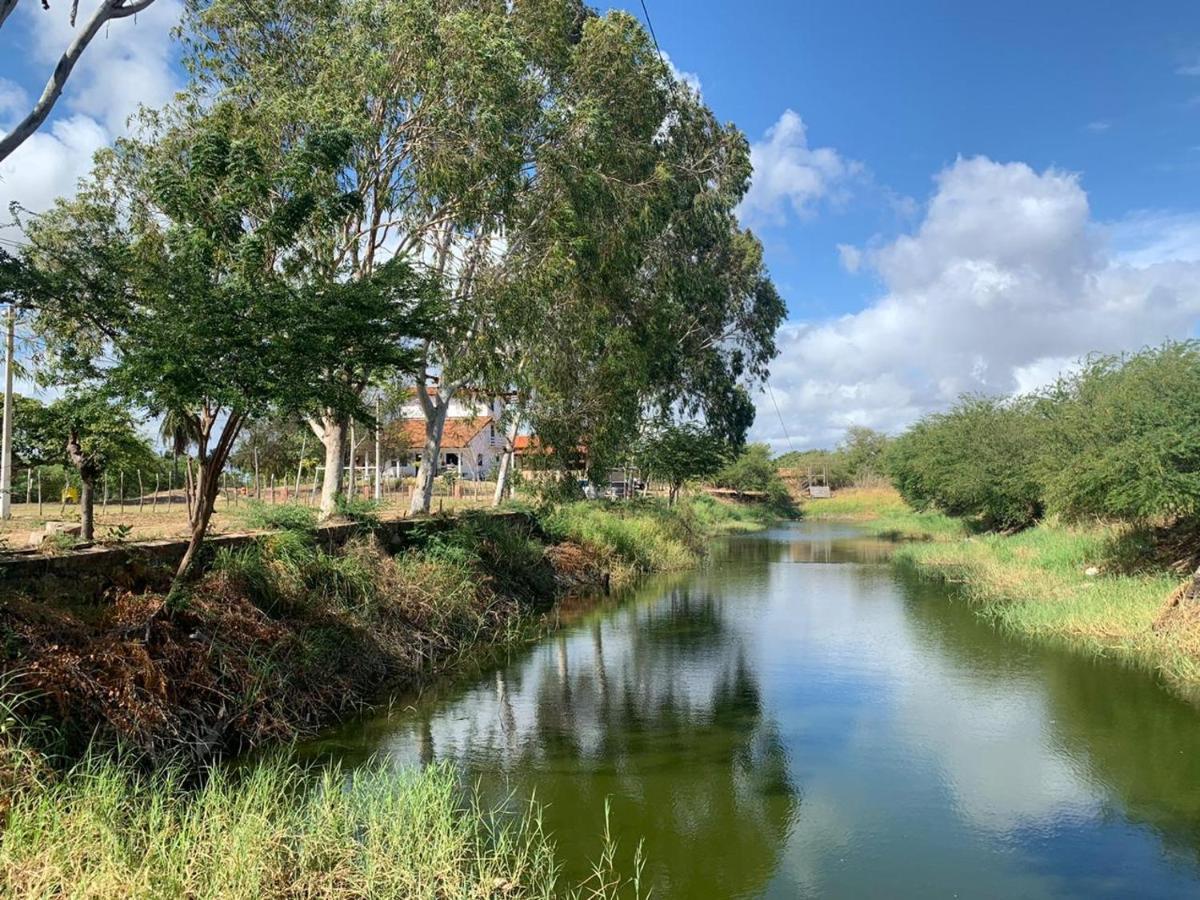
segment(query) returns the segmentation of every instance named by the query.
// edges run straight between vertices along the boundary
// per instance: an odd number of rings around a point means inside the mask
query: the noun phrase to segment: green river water
[[[354,763],[375,755],[405,766],[450,758],[492,798],[537,796],[570,878],[582,878],[599,851],[606,800],[623,867],[640,841],[647,861],[643,880],[656,898],[931,897],[1200,897],[1200,713],[1139,672],[1006,637],[976,617],[941,586],[913,578],[886,562],[890,546],[837,524],[801,523],[719,543],[708,566],[688,575],[649,580],[627,595],[600,605],[539,643],[503,661],[328,735],[308,752]]]

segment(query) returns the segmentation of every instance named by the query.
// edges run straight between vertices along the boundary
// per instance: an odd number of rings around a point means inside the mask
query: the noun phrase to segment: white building
[[[450,402],[442,438],[438,464],[438,474],[452,468],[467,480],[483,480],[489,478],[499,464],[504,448],[504,437],[497,424],[503,412],[503,398],[479,398],[466,392],[459,392]],[[401,408],[401,419],[386,426],[399,444],[406,447],[402,458],[390,461],[388,467],[392,475],[416,475],[425,438],[425,416],[415,395]],[[428,393],[436,396],[438,387],[426,387]]]

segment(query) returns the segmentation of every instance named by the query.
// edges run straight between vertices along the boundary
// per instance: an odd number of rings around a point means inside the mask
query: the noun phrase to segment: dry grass
[[[97,539],[102,540],[123,527],[129,527],[128,540],[159,540],[188,537],[189,530],[186,508],[181,492],[176,491],[172,503],[164,490],[155,506],[153,495],[147,495],[140,504],[136,499],[127,499],[123,506],[113,499],[105,506],[98,503],[95,510],[95,528]],[[24,504],[17,497],[12,505],[12,519],[0,522],[0,539],[9,550],[19,550],[27,547],[34,532],[42,534],[47,522],[79,523],[79,509],[76,504],[44,503],[40,513],[38,503]],[[490,483],[461,482],[462,496],[449,496],[440,486],[433,499],[433,510],[448,512],[491,507],[494,485]],[[211,535],[248,531],[242,516],[255,499],[244,494],[234,497],[222,493],[218,500],[210,528]],[[409,490],[387,492],[378,512],[385,519],[402,518],[408,514]],[[297,500],[293,492],[278,487],[274,502],[280,505]],[[311,491],[301,490],[300,501],[306,505],[312,505]],[[263,491],[262,503],[271,505],[270,491]]]

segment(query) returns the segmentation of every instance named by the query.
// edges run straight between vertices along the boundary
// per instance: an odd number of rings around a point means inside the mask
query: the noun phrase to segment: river
[[[640,841],[647,861],[643,881],[660,900],[759,897],[1200,897],[1200,711],[1173,696],[1146,674],[1008,637],[974,616],[941,585],[918,580],[888,564],[889,545],[834,523],[801,523],[719,543],[708,566],[688,575],[651,579],[626,596],[604,604],[511,658],[330,734],[308,751],[351,763],[382,754],[400,766],[451,758],[490,796],[538,797],[570,878],[582,878],[599,851],[606,800],[623,867]]]

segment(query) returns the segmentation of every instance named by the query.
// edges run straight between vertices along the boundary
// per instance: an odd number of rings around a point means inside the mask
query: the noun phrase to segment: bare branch
[[[136,0],[129,2],[122,0],[103,0],[80,32],[70,44],[56,65],[40,97],[28,115],[0,140],[0,162],[8,157],[43,124],[59,98],[72,71],[80,56],[105,23],[113,19],[125,18],[147,8],[155,0]],[[0,25],[15,7],[17,0],[0,0]]]

